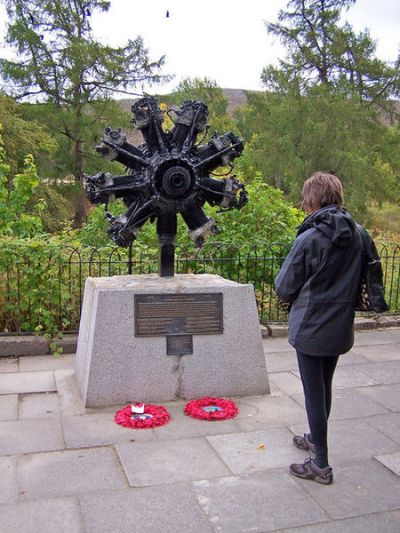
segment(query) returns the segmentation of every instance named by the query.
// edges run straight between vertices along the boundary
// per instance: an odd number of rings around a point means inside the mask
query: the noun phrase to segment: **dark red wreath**
[[[188,402],[184,410],[185,414],[197,419],[210,420],[224,420],[233,418],[239,413],[238,409],[233,401],[222,398],[205,397]]]
[[[114,419],[117,424],[134,429],[147,429],[161,426],[169,422],[170,416],[168,412],[164,407],[150,404],[145,404],[143,413],[136,413],[132,412],[132,405],[129,405],[116,412]]]

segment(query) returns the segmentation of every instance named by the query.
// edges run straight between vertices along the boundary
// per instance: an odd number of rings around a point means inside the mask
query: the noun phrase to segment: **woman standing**
[[[302,207],[309,215],[299,229],[296,240],[275,281],[277,295],[291,306],[289,318],[289,343],[296,349],[299,368],[304,391],[306,409],[310,433],[293,437],[293,443],[299,448],[315,453],[315,459],[308,458],[303,464],[293,464],[288,468],[292,475],[329,485],[333,480],[333,473],[328,460],[327,426],[331,405],[332,380],[339,356],[350,350],[354,340],[353,326],[355,301],[358,293],[362,261],[362,242],[354,220],[343,207],[343,189],[340,180],[332,174],[317,172],[305,181],[302,191]]]

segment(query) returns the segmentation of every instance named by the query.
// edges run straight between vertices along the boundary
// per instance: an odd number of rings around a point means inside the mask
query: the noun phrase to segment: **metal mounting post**
[[[175,248],[175,240],[177,232],[177,215],[173,213],[166,213],[168,214],[159,215],[157,219],[157,232],[159,243],[159,248],[160,252],[159,259],[159,273],[160,277],[165,277],[174,276]]]

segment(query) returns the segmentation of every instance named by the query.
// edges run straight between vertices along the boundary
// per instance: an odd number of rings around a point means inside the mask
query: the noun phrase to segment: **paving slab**
[[[135,442],[140,441],[155,440],[155,430],[148,429],[136,430],[120,426],[114,422],[114,413],[100,413],[98,414],[92,414],[73,416],[63,416],[63,422],[65,441],[68,448],[83,448],[109,445],[127,441]]]
[[[297,358],[294,350],[289,351],[265,353],[266,359],[267,371],[270,373],[274,372],[278,372],[296,370],[298,367]]]
[[[315,502],[304,491],[300,490],[287,471],[273,471],[258,473],[251,476],[233,477],[195,482],[194,486],[198,496],[199,502],[215,530],[222,533],[245,532],[253,532],[264,533],[278,529],[325,521],[329,518]]]
[[[400,521],[400,508],[399,510],[391,512],[390,514],[398,520]]]
[[[19,359],[19,369],[24,372],[37,371],[51,370],[68,369],[74,369],[75,354],[62,354],[58,356],[49,355],[37,356],[21,356]]]
[[[286,396],[276,397],[269,397],[263,398],[247,399],[246,403],[255,407],[257,410],[255,414],[250,413],[246,416],[239,415],[236,419],[241,431],[248,431],[261,430],[274,427],[284,427],[293,424],[299,424],[306,421],[306,412],[299,406],[297,402]]]
[[[293,347],[289,344],[287,338],[277,338],[267,337],[263,339],[263,346],[265,354],[271,353],[286,352],[292,352],[295,356],[295,351]]]
[[[362,461],[354,461],[350,464],[334,467],[334,483],[328,487],[297,478],[295,480],[318,504],[323,509],[335,520],[367,514],[400,509],[400,478],[373,459]]]
[[[381,414],[385,414],[391,412],[379,403],[371,398],[367,397],[357,389],[334,389],[332,396],[332,408],[330,416],[330,420],[339,419],[363,418]],[[305,406],[304,398],[303,394],[295,394],[290,397],[295,400],[303,407]]]
[[[387,436],[396,442],[400,443],[400,413],[390,413],[385,415],[370,417],[368,418],[367,422]]]
[[[74,369],[63,369],[61,370],[55,370],[54,373],[57,390],[59,397],[61,413],[64,415],[76,415],[85,414],[86,411],[83,405],[75,377]]]
[[[374,428],[362,419],[352,419],[350,420],[332,420],[329,425],[328,439],[330,463],[334,466],[340,463],[342,464],[353,461],[355,458],[360,459],[367,459],[377,455],[400,451],[400,445],[384,435],[378,430]],[[302,434],[309,429],[306,425],[289,427],[294,434]]]
[[[126,533],[136,531],[147,533],[172,532],[216,532],[243,533],[247,531],[283,533],[368,533],[400,531],[400,329],[356,332],[356,343],[351,352],[340,358],[334,384],[333,405],[329,430],[330,459],[334,469],[335,483],[327,487],[289,476],[287,466],[292,462],[302,462],[307,454],[292,445],[292,436],[308,430],[302,388],[294,392],[300,382],[295,353],[284,338],[264,339],[266,364],[271,378],[272,394],[232,398],[240,409],[236,419],[223,422],[199,421],[183,415],[184,401],[164,403],[172,417],[170,423],[154,430],[135,431],[120,427],[112,421],[117,406],[101,409],[84,409],[70,364],[75,356],[68,354],[58,361],[51,356],[22,357],[10,359],[0,358],[0,450],[0,533],[44,533],[56,531],[71,533]],[[27,391],[23,388],[42,385],[45,374],[55,377],[51,391]],[[13,392],[5,392],[5,383],[14,385]],[[16,381],[15,375],[22,375],[24,380]]]
[[[349,352],[340,356],[338,363],[338,367],[345,365],[351,365],[363,363],[367,363],[370,361],[365,357],[364,357],[359,353],[358,352],[358,348],[357,351],[352,350]]]
[[[49,393],[37,393],[20,395],[19,402],[19,419],[29,419],[53,416],[60,416],[60,408],[58,394],[54,392]]]
[[[360,371],[369,378],[373,380],[379,384],[390,384],[399,383],[400,379],[400,360],[398,361],[390,361],[369,363],[360,365]]]
[[[342,365],[337,367],[333,379],[333,388],[345,388],[362,387],[378,385],[379,383],[375,380],[367,376],[363,373],[361,369],[364,365]]]
[[[75,450],[28,455],[19,458],[17,470],[18,482],[20,493],[20,498],[29,499],[60,497],[76,495],[92,491],[113,490],[122,489],[127,487],[126,479],[113,448],[96,448],[95,449]]]
[[[121,409],[127,405],[128,404],[123,404],[125,405],[113,406],[98,408],[86,408],[83,414],[100,414],[105,413],[112,414],[114,415],[117,410]]]
[[[357,389],[334,389],[332,396],[332,408],[330,416],[332,420],[348,419],[353,418],[363,418],[388,413],[388,410],[378,402],[365,396]]]
[[[395,384],[391,385],[382,385],[374,387],[364,387],[360,389],[361,393],[366,395],[378,402],[388,409],[395,412],[400,412],[400,384]]]
[[[38,372],[25,372],[0,374],[0,394],[28,393],[39,392],[48,392],[56,390],[55,382],[53,372],[49,371]]]
[[[54,416],[53,418],[41,418],[36,419],[0,422],[0,455],[7,455],[31,453],[53,450],[60,450],[65,448],[60,419]]]
[[[205,438],[197,438],[170,441],[126,443],[118,444],[116,448],[131,486],[136,487],[154,485],[195,480],[199,479],[226,476],[231,473]]]
[[[270,394],[266,395],[269,397],[280,396],[284,395],[284,392],[274,383],[270,383]]]
[[[62,498],[58,499],[38,500],[24,502],[16,504],[0,506],[0,514],[1,518],[0,531],[2,533],[85,533],[78,503],[74,498]]]
[[[82,495],[80,501],[87,533],[155,533],[159,532],[166,533],[212,533],[213,530],[198,503],[197,498],[191,486],[174,484],[157,487],[146,487],[112,492]]]
[[[171,419],[169,423],[156,429],[155,434],[156,438],[160,440],[165,439],[171,440],[184,438],[199,437],[216,434],[235,433],[239,431],[239,427],[235,419],[229,420],[214,421],[198,420],[184,414],[184,408],[187,402],[175,402],[175,406],[173,403],[163,403],[163,406],[166,407],[171,417]],[[240,410],[240,408],[235,397],[234,401]]]
[[[352,352],[357,353],[365,359],[378,362],[383,361],[396,360],[400,360],[400,342],[395,344],[387,344],[380,346],[372,345],[362,346],[358,346],[353,348]]]
[[[287,468],[290,463],[297,462],[303,462],[306,456],[304,452],[296,448],[292,444],[293,434],[286,428],[275,428],[268,430],[226,435],[210,436],[206,438],[224,462],[234,474],[243,474],[260,471],[273,468]]]
[[[285,393],[289,395],[299,393],[303,391],[301,380],[299,376],[292,372],[279,372],[275,373],[271,373],[269,376],[270,383],[272,383]]]
[[[357,517],[333,521],[313,525],[282,530],[277,531],[276,533],[375,533],[379,532],[386,533],[398,533],[400,529],[400,521],[391,513],[376,513]]]
[[[362,368],[365,365],[341,365],[336,368],[333,379],[333,388],[344,388],[363,387],[379,385],[379,382],[369,377],[363,373]],[[300,374],[299,370],[297,370],[292,372],[300,379]]]
[[[0,503],[10,502],[16,499],[17,494],[16,471],[16,456],[11,456],[9,457],[0,457]],[[0,532],[1,530],[1,519],[0,520]],[[0,516],[1,517],[1,511]]]
[[[380,329],[372,331],[355,331],[355,339],[354,346],[369,346],[376,345],[393,344],[400,343],[400,328],[387,329],[383,328],[384,329]]]
[[[395,474],[400,477],[400,451],[391,454],[387,454],[383,455],[375,456],[375,459],[381,463],[389,469]]]
[[[250,418],[258,414],[260,408],[254,402],[261,402],[261,404],[266,397],[259,397],[235,398],[235,403],[239,411],[237,416],[235,420]],[[267,397],[270,398],[270,396]]]
[[[0,374],[14,372],[18,372],[19,368],[19,362],[17,357],[0,357]]]
[[[0,421],[5,420],[16,420],[18,416],[18,395],[14,394],[12,395],[0,395]]]

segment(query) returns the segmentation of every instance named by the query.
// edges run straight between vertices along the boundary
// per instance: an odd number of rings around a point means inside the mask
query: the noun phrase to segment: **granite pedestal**
[[[226,396],[255,395],[269,393],[269,388],[261,335],[253,287],[248,284],[239,284],[214,275],[180,274],[173,277],[160,277],[156,275],[121,276],[97,278],[88,278],[86,282],[76,360],[76,375],[82,399],[86,407],[102,407],[139,401],[154,402],[196,398],[204,396]],[[213,334],[195,334],[191,336],[192,353],[184,355],[167,355],[166,336],[135,336],[135,297],[152,294],[162,295],[183,294],[200,295],[205,293],[222,294],[222,332]]]

